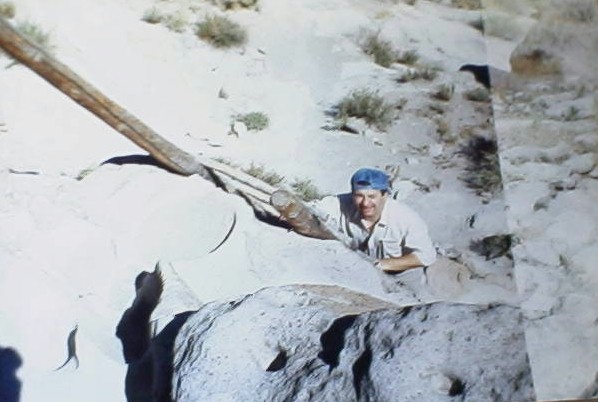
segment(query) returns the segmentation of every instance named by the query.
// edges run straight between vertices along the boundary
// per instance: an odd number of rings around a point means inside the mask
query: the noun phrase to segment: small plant
[[[407,65],[414,65],[418,62],[419,58],[419,55],[416,50],[408,50],[399,54],[396,60],[399,63]]]
[[[566,111],[562,112],[561,117],[563,121],[574,121],[579,119],[579,117],[580,109],[575,106],[572,105],[568,107]]]
[[[414,6],[416,4],[417,0],[404,0],[405,3],[411,6]]]
[[[441,139],[446,139],[448,134],[450,133],[450,127],[447,121],[443,119],[436,119],[436,132]]]
[[[474,136],[464,145],[460,148],[459,153],[465,156],[468,163],[464,174],[459,177],[469,188],[475,190],[478,195],[485,193],[496,194],[502,190],[502,180],[498,157],[498,149],[496,140],[487,138],[480,136]]]
[[[212,0],[212,3],[218,6],[224,10],[232,10],[237,9],[257,7],[258,0]]]
[[[432,67],[428,66],[422,66],[415,69],[410,69],[396,80],[401,83],[405,83],[411,81],[423,79],[423,80],[432,81],[437,77],[438,72],[437,68]]]
[[[352,92],[349,96],[343,98],[337,106],[338,111],[336,117],[341,120],[345,120],[349,117],[363,118],[368,125],[372,125],[381,130],[385,130],[392,122],[394,115],[393,105],[386,103],[383,97],[376,93],[366,89],[361,89]]]
[[[16,14],[16,9],[14,3],[10,1],[0,1],[0,16],[1,16],[8,19],[14,18]]]
[[[379,33],[371,33],[366,36],[361,45],[362,50],[368,55],[372,57],[375,63],[387,68],[391,66],[393,62],[397,59],[397,54],[389,41],[380,39]]]
[[[199,38],[208,42],[214,46],[220,48],[227,48],[235,46],[239,46],[245,43],[247,39],[246,31],[238,24],[225,17],[217,16],[209,16],[202,22],[197,24],[196,29],[196,34]]]
[[[243,169],[243,171],[250,175],[259,179],[273,186],[274,186],[280,183],[285,179],[284,176],[280,175],[273,171],[267,171],[263,165],[256,165],[252,163],[248,169]]]
[[[142,17],[142,21],[152,24],[156,24],[160,23],[164,20],[165,16],[162,12],[159,11],[156,7],[152,7],[152,8],[145,11]]]
[[[16,24],[15,28],[24,36],[36,45],[47,52],[52,53],[54,49],[54,46],[51,41],[50,34],[42,29],[37,25],[31,22],[27,21],[23,21]]]
[[[465,98],[471,101],[478,102],[488,102],[491,100],[490,96],[490,92],[485,88],[481,87],[477,87],[477,88],[472,89],[465,92],[464,95]]]
[[[163,24],[170,30],[179,33],[183,32],[188,24],[188,21],[184,14],[180,13],[174,13],[164,17]]]
[[[449,101],[452,97],[454,93],[454,85],[450,84],[441,84],[437,89],[432,95],[433,98],[444,101]]]
[[[266,129],[269,125],[269,117],[265,113],[261,112],[249,112],[251,113],[242,114],[235,116],[235,120],[241,122],[245,124],[248,130],[252,130],[259,131]]]
[[[322,198],[323,194],[319,190],[309,179],[296,179],[291,185],[296,194],[306,202],[313,201]]]

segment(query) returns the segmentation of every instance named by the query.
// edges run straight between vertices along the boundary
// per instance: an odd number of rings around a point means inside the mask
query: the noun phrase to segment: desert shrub
[[[491,100],[490,95],[490,91],[485,88],[481,87],[477,87],[477,88],[472,89],[465,92],[464,95],[465,98],[471,101],[480,102],[487,102]]]
[[[464,174],[459,177],[468,188],[475,190],[477,194],[487,193],[496,194],[502,190],[502,180],[500,170],[498,155],[498,149],[496,140],[487,138],[480,136],[474,136],[467,141],[467,143],[460,148],[459,153],[466,157],[467,163]]]
[[[258,0],[212,0],[212,3],[224,10],[239,9],[246,8],[250,8],[257,7]]]
[[[350,95],[342,99],[337,106],[337,119],[345,120],[350,117],[362,118],[368,125],[372,125],[384,131],[392,122],[394,115],[394,107],[386,102],[383,97],[378,94],[367,89],[354,90]]]
[[[418,62],[419,58],[419,55],[416,50],[406,50],[408,51],[401,52],[397,57],[396,61],[399,63],[407,65],[414,65]]]
[[[243,171],[250,175],[259,179],[269,184],[274,186],[280,183],[284,180],[284,176],[280,175],[273,171],[267,171],[263,165],[256,165],[253,163],[251,163],[250,167],[246,169],[243,169]]]
[[[319,199],[323,197],[323,195],[315,185],[308,179],[300,179],[296,178],[294,182],[291,185],[296,194],[302,199],[307,202]]]
[[[436,132],[441,139],[445,140],[450,132],[450,126],[448,122],[446,120],[442,119],[437,119],[435,120],[436,124]]]
[[[433,98],[444,101],[449,101],[452,97],[454,93],[454,85],[450,84],[441,84],[437,89],[432,95]]]
[[[14,18],[16,11],[15,4],[10,1],[0,1],[0,16],[1,16],[8,19]]]
[[[562,73],[561,59],[553,54],[548,50],[535,47],[528,47],[520,50],[516,49],[511,55],[510,60],[512,71],[520,74],[529,76],[552,75]]]
[[[562,111],[561,117],[563,121],[574,121],[579,119],[579,117],[580,109],[575,106],[571,105],[563,113]]]
[[[249,112],[251,113],[242,114],[235,116],[235,121],[241,122],[245,124],[248,130],[252,130],[259,131],[266,129],[269,125],[269,117],[265,113],[261,112]]]
[[[400,76],[397,80],[398,82],[403,83],[416,80],[422,80],[432,81],[436,78],[438,73],[438,69],[434,67],[428,66],[420,66],[416,68],[408,70],[407,72]]]
[[[188,25],[188,21],[186,17],[183,13],[173,13],[175,14],[166,15],[161,23],[165,26],[170,30],[179,33],[183,32]]]
[[[40,48],[49,53],[52,53],[54,49],[51,38],[50,34],[44,30],[38,25],[29,21],[21,21],[16,24],[15,29],[28,39]]]
[[[196,35],[201,39],[206,41],[216,47],[221,48],[227,48],[244,44],[247,39],[246,31],[238,24],[225,17],[217,16],[208,16],[204,21],[197,24],[196,29]]]
[[[152,24],[157,24],[163,21],[165,17],[164,13],[160,12],[156,7],[153,7],[145,11],[142,17],[142,21]]]
[[[481,0],[451,0],[451,5],[458,8],[472,10],[477,10],[482,8]]]
[[[389,41],[381,39],[380,40],[379,33],[370,33],[362,40],[361,47],[364,52],[365,53],[373,58],[375,63],[384,67],[390,67],[397,58],[397,54]]]

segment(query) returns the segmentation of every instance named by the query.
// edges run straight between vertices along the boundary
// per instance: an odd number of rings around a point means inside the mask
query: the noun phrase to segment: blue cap
[[[377,169],[367,168],[363,168],[356,171],[351,178],[351,185],[352,191],[373,189],[376,190],[389,190],[390,187],[388,175],[383,171]]]

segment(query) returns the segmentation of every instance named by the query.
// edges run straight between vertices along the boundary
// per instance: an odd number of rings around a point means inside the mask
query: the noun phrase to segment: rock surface
[[[179,333],[175,345],[173,388],[173,398],[178,401],[433,401],[452,401],[456,397],[463,401],[526,401],[534,399],[534,395],[519,309],[502,305],[482,306],[440,303],[400,308],[371,297],[334,286],[287,286],[264,289],[254,294],[229,302],[214,302],[206,305],[190,317]]]

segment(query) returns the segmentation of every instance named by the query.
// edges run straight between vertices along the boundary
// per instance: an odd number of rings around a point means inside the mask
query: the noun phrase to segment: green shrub
[[[235,46],[239,46],[245,43],[247,39],[246,31],[238,24],[225,17],[217,16],[209,16],[202,22],[197,24],[196,29],[196,35],[201,39],[206,41],[216,47],[221,48],[227,48]]]
[[[383,131],[391,124],[394,117],[394,109],[393,105],[387,103],[382,96],[367,89],[354,90],[350,95],[341,100],[337,107],[338,111],[336,116],[338,119],[345,120],[349,117],[363,118],[368,125],[372,125]]]
[[[478,87],[471,90],[469,90],[464,93],[464,97],[469,100],[471,101],[480,102],[488,102],[491,100],[490,96],[490,92],[486,88],[480,87]]]
[[[14,3],[10,1],[0,1],[0,16],[1,16],[8,19],[14,18],[14,17],[16,13],[16,9]]]
[[[315,185],[308,179],[295,179],[291,186],[297,195],[305,201],[307,202],[319,199],[323,197],[323,195]]]
[[[361,47],[364,52],[365,53],[373,58],[375,63],[384,67],[390,67],[397,58],[397,54],[394,50],[391,43],[389,41],[380,39],[379,33],[369,33],[363,40]]]
[[[270,123],[269,118],[265,113],[261,112],[249,112],[251,113],[242,114],[235,116],[235,121],[243,122],[246,126],[248,130],[252,130],[259,131],[266,129]]]
[[[243,169],[243,171],[250,175],[259,179],[273,186],[275,186],[282,182],[285,179],[284,176],[280,175],[273,171],[267,171],[263,165],[256,165],[253,163],[251,163],[250,167],[246,169]]]

